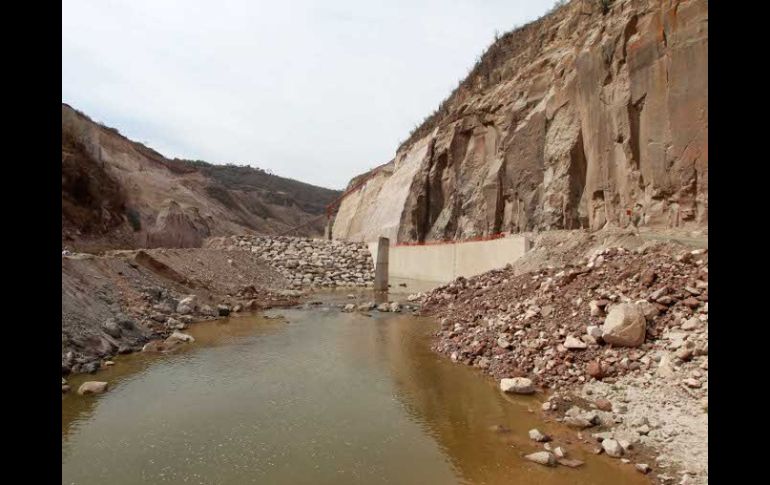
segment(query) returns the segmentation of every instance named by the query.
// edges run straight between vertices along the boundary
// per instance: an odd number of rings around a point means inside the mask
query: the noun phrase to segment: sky
[[[201,1],[197,0],[65,0],[62,4],[62,101],[129,137],[150,146],[166,156],[220,163],[249,164],[289,178],[340,190],[354,176],[392,159],[400,142],[447,97],[498,33],[503,33],[542,16],[556,0],[268,0]]]

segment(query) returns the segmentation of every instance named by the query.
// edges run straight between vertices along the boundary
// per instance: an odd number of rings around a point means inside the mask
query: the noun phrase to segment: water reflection
[[[576,446],[567,445],[572,457],[587,461],[582,469],[557,468],[549,469],[524,461],[520,455],[543,449],[528,439],[527,431],[535,427],[565,441],[574,439],[574,433],[560,426],[544,423],[531,411],[539,408],[540,403],[533,397],[508,397],[498,391],[494,382],[481,376],[476,370],[452,363],[429,350],[429,335],[436,325],[428,320],[411,317],[392,318],[378,327],[379,340],[385,345],[378,346],[393,373],[393,381],[406,411],[434,437],[467,483],[480,484],[515,483],[561,483],[592,484],[647,483],[645,479],[631,468],[603,456],[597,457]],[[493,429],[500,426],[511,431],[502,433]]]
[[[94,377],[111,382],[112,390],[100,397],[81,397],[74,394],[63,396],[62,467],[65,483],[126,485],[136,483],[207,483],[346,484],[371,483],[576,484],[644,483],[640,475],[605,458],[572,454],[589,462],[583,470],[548,469],[523,461],[518,453],[536,448],[527,439],[526,430],[535,426],[554,435],[558,430],[538,421],[526,408],[538,406],[535,400],[509,400],[474,370],[453,363],[430,352],[427,339],[434,325],[427,319],[373,312],[371,317],[316,308],[309,310],[279,310],[287,319],[233,318],[225,322],[198,324],[189,329],[197,341],[174,354],[120,356],[116,366]],[[513,430],[505,435],[490,431],[492,425],[503,425]],[[72,389],[93,376],[72,378]]]

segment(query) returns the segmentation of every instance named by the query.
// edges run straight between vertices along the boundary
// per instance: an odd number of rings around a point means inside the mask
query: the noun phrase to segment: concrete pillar
[[[524,250],[524,252],[527,252],[531,250],[533,246],[533,242],[530,238],[526,236],[522,236],[523,240]]]
[[[333,220],[331,217],[327,217],[327,219],[324,234],[324,239],[328,240],[332,240],[332,232]]]
[[[388,291],[388,281],[389,239],[381,236],[378,241],[378,246],[375,267],[374,290],[377,291]]]

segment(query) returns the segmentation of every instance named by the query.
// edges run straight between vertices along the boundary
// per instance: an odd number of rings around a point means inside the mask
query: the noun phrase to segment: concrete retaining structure
[[[524,236],[513,235],[507,237],[490,240],[420,245],[397,245],[389,247],[388,278],[396,280],[414,280],[443,284],[453,280],[460,276],[468,277],[480,274],[495,268],[500,268],[520,258],[530,248],[530,241]],[[373,260],[377,262],[378,242],[367,243]]]

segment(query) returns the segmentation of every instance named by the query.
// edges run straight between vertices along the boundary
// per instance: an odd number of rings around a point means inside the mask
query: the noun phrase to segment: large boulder
[[[613,457],[618,458],[622,456],[624,452],[623,449],[617,440],[613,439],[606,439],[602,441],[602,447],[607,455]]]
[[[179,342],[194,342],[195,340],[191,335],[183,333],[184,332],[174,331],[165,341],[166,344],[173,344]]]
[[[180,301],[176,309],[177,313],[184,315],[193,313],[196,308],[196,295],[190,295]]]
[[[108,388],[108,383],[100,381],[89,381],[82,383],[77,392],[81,395],[96,394],[101,394],[105,392]]]
[[[503,392],[519,394],[533,394],[535,390],[531,379],[522,377],[516,377],[512,378],[503,378],[500,382],[500,387]]]
[[[552,453],[548,451],[541,451],[539,452],[532,453],[524,456],[524,458],[528,460],[545,466],[556,466],[556,459]]]
[[[630,303],[621,303],[611,307],[602,327],[602,339],[607,343],[618,346],[632,347],[636,347],[644,343],[646,332],[646,319],[642,310],[638,305]]]

